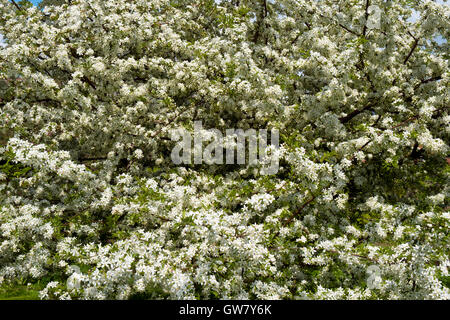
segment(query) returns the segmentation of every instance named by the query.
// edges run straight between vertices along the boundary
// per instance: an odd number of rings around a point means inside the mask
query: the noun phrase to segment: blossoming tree
[[[0,48],[0,77],[2,81],[0,111],[0,284],[48,279],[40,297],[95,299],[140,297],[144,298],[369,299],[449,299],[449,167],[446,160],[449,150],[449,7],[432,1],[410,0],[387,1],[375,0],[334,1],[278,0],[133,0],[75,0],[40,10],[23,2],[0,0],[0,32],[8,45]],[[278,129],[280,133],[280,170],[274,175],[262,175],[255,165],[174,165],[169,157],[174,144],[170,139],[170,129],[192,130],[194,121],[202,121],[204,128]],[[410,20],[413,10],[419,14],[417,21]]]

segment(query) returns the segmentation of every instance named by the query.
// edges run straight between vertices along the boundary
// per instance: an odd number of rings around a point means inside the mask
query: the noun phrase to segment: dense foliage
[[[21,2],[0,0],[0,31],[8,45],[0,48],[0,283],[48,281],[40,298],[83,299],[125,298],[390,299],[449,299],[449,166],[446,160],[449,150],[449,7],[432,1],[407,0],[385,1],[378,0],[322,1],[292,0],[133,0],[74,0],[60,6],[46,6],[44,11]],[[280,171],[274,175],[262,175],[255,165],[173,165],[170,156],[174,143],[170,138],[171,128],[193,129],[193,121],[202,121],[204,128],[278,129],[280,133]],[[374,5],[381,11],[380,20],[369,24]],[[414,9],[420,17],[414,22],[410,18]]]

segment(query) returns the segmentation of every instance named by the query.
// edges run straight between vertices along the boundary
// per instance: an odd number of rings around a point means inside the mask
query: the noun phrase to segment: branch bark
[[[363,112],[372,108],[373,106],[373,104],[368,104],[368,105],[361,109],[352,111],[352,112],[345,116],[340,118],[339,119],[342,124],[344,124],[348,122],[356,116]]]
[[[14,0],[11,0],[11,1],[15,7],[19,10],[23,10],[22,9]]]
[[[415,39],[415,40],[412,47],[411,48],[409,54],[407,56],[404,60],[403,64],[406,64],[412,55],[415,50],[418,44],[419,40],[420,39]]]

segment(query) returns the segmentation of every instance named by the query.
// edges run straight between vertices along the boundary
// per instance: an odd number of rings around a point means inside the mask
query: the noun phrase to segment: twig
[[[152,135],[151,134],[151,138],[153,138],[160,134],[162,130],[168,126],[173,122],[180,116],[188,110],[190,110],[190,108],[187,108],[181,112],[171,119],[168,122],[165,126],[163,126],[156,132]]]
[[[296,212],[292,215],[291,216],[284,224],[285,226],[289,224],[292,220],[302,212],[304,208],[308,205],[313,201],[315,200],[316,196],[317,195],[313,195],[309,200],[304,203],[303,204]]]

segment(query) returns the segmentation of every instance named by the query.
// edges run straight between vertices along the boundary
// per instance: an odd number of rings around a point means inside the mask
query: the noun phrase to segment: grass
[[[0,287],[0,300],[39,300],[39,291],[42,290],[42,284],[36,283],[37,284],[25,285],[21,285],[17,284],[13,285],[4,285]]]

